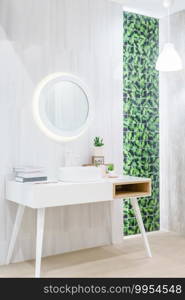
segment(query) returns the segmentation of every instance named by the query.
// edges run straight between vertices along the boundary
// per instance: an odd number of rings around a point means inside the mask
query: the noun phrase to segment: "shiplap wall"
[[[45,166],[51,175],[55,175],[58,167],[64,163],[64,153],[69,146],[75,155],[80,155],[80,164],[89,162],[92,151],[92,140],[95,135],[100,135],[104,137],[106,147],[105,152],[107,162],[114,162],[118,170],[122,171],[122,82],[120,65],[122,61],[122,5],[103,0],[0,0],[0,135],[1,139],[0,156],[0,264],[4,263],[11,232],[16,212],[16,205],[5,202],[5,178],[15,164],[32,164]],[[94,99],[95,119],[87,133],[78,140],[66,146],[51,141],[41,133],[33,121],[31,108],[33,93],[36,86],[42,78],[53,72],[67,72],[80,77],[89,88]],[[110,206],[106,203],[101,203],[54,209],[48,209],[46,213],[46,221],[44,241],[44,256],[89,247],[111,243],[111,231]],[[17,261],[29,259],[35,256],[35,230],[36,216],[34,211],[27,209],[16,246],[13,261]],[[118,222],[113,225],[115,238],[121,238],[120,226],[122,213],[119,209],[119,202],[113,208],[113,215]]]
[[[185,234],[185,183],[185,105],[185,68],[182,71],[165,73],[160,73],[160,153],[160,160],[161,168],[160,172],[161,176],[160,198],[161,208],[161,229],[173,231],[181,234]],[[170,17],[171,27],[171,40],[180,54],[185,67],[185,40],[184,36],[185,32],[185,11],[175,14]],[[160,20],[160,43],[161,49],[166,41],[167,34],[167,19],[165,18]]]

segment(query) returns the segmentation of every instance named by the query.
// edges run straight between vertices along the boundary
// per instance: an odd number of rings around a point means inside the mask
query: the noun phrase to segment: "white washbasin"
[[[103,181],[102,172],[100,168],[93,166],[85,167],[81,167],[61,167],[59,170],[59,180],[65,182],[89,182]]]

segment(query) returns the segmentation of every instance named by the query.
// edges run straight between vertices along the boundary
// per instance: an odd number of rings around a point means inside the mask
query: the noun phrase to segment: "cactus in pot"
[[[96,137],[94,139],[94,156],[104,156],[104,146],[103,139],[104,138]]]

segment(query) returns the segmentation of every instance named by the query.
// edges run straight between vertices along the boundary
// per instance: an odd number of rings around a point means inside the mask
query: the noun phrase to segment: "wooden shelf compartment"
[[[143,197],[150,196],[151,194],[151,182],[149,179],[148,181],[134,182],[116,183],[114,184],[113,195],[114,198],[126,198],[139,197]]]

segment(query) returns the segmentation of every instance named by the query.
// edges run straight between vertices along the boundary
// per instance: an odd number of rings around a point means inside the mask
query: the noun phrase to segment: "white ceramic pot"
[[[95,147],[94,145],[94,154],[92,155],[97,156],[104,156],[104,146],[99,147]]]
[[[116,177],[116,173],[113,169],[113,171],[109,171],[108,173],[109,177]]]

